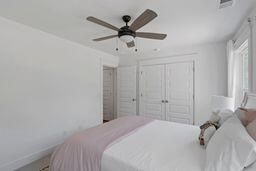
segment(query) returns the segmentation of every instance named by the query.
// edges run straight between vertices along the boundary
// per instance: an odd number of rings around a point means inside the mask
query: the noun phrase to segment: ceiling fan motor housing
[[[119,39],[120,37],[125,35],[132,36],[135,38],[136,34],[135,31],[131,30],[128,25],[128,23],[131,19],[132,18],[128,15],[124,15],[122,18],[123,20],[126,24],[126,26],[120,28],[120,30],[118,31],[118,35]]]
[[[120,29],[118,33],[118,37],[120,38],[122,36],[126,35],[133,36],[135,39],[136,35],[136,34],[133,30],[129,29],[129,26],[125,26],[121,28]]]

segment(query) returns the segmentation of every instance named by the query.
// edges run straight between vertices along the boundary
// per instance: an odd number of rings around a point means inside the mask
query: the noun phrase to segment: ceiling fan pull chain
[[[135,40],[135,52],[139,51],[138,50],[137,48],[138,44],[136,36],[134,40]]]
[[[118,38],[116,38],[116,51],[119,51],[118,40]]]

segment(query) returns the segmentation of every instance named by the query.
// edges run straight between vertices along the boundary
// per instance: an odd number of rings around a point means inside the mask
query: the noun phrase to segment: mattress
[[[133,132],[114,143],[105,150],[102,157],[101,166],[101,171],[189,171],[198,171],[203,170],[205,159],[205,149],[198,144],[198,136],[200,132],[199,127],[195,126],[163,121],[156,120]]]

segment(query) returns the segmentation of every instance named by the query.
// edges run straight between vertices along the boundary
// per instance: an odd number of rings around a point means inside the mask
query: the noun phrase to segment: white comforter
[[[199,171],[203,170],[205,159],[205,150],[198,144],[198,137],[200,130],[198,127],[194,126],[175,123],[164,121],[158,121],[156,120],[123,138],[104,151],[102,158],[101,167],[101,171]]]

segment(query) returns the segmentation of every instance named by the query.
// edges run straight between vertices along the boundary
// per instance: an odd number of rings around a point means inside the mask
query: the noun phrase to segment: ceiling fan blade
[[[142,32],[136,32],[136,37],[146,38],[151,39],[155,39],[162,40],[166,38],[167,34],[156,33]]]
[[[134,41],[126,43],[128,48],[131,48],[135,46],[135,42]]]
[[[117,35],[111,35],[109,36],[103,37],[95,39],[92,40],[94,41],[101,41],[113,38],[119,36]]]
[[[120,29],[106,22],[91,16],[89,16],[88,18],[87,16],[87,20],[100,25],[108,28],[116,31],[120,31],[118,30]]]
[[[148,9],[146,10],[131,24],[130,29],[133,29],[131,30],[135,31],[139,29],[151,21],[158,16],[157,15],[154,11],[153,11]]]

